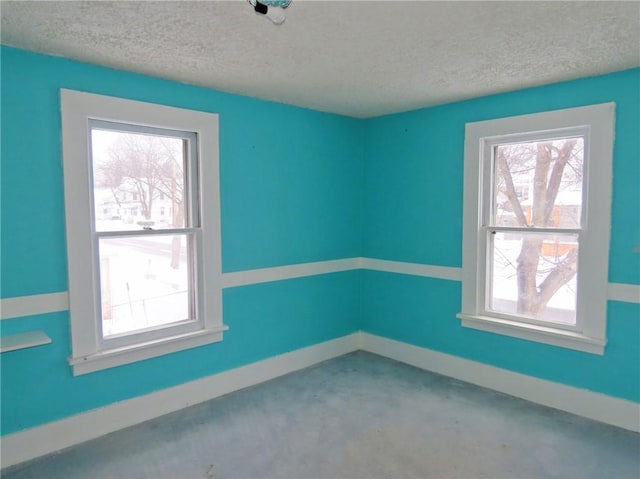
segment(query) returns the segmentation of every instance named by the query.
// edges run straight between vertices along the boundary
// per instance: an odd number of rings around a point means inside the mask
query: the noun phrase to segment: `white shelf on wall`
[[[52,341],[50,337],[43,331],[39,330],[25,332],[0,336],[0,352],[3,353],[10,351],[21,349],[28,348],[51,343]]]

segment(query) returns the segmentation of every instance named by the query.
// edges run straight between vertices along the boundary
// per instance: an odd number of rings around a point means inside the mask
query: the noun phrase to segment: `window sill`
[[[213,329],[209,329],[156,340],[129,346],[99,351],[93,354],[77,357],[72,357],[67,360],[72,367],[74,376],[80,375],[127,364],[208,344],[221,341],[224,331],[228,329],[227,325]]]
[[[606,340],[589,337],[577,332],[558,329],[552,327],[529,324],[493,317],[460,313],[456,316],[461,320],[462,326],[475,329],[514,337],[589,353],[603,356]]]

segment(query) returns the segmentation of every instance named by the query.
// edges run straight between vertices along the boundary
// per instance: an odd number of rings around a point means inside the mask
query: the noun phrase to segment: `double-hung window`
[[[466,124],[462,312],[458,315],[464,326],[603,355],[606,338],[606,293],[608,269],[612,167],[614,104],[604,104]]]
[[[61,90],[61,99],[67,235],[72,356],[69,361],[77,375],[222,340],[222,323],[217,115],[66,90]]]

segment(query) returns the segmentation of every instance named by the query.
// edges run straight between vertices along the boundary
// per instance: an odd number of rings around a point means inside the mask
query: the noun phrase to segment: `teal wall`
[[[2,226],[12,233],[2,236],[2,298],[67,290],[65,233],[60,134],[59,89],[66,88],[216,113],[220,114],[220,156],[223,272],[357,256],[361,248],[362,197],[360,193],[363,167],[363,125],[357,120],[218,92],[206,89],[3,47],[1,88],[2,112]]]
[[[224,319],[229,328],[222,342],[98,372],[74,377],[65,359],[70,356],[70,337],[67,312],[2,320],[2,334],[38,329],[43,330],[53,339],[50,345],[2,354],[1,374],[2,406],[1,429],[4,434],[56,420],[111,403],[207,376],[286,352],[353,333],[359,309],[355,299],[359,296],[360,271],[351,271],[223,290]]]
[[[640,240],[640,68],[618,73],[481,98],[458,103],[366,120],[365,218],[362,256],[391,260],[455,267],[462,267],[462,227],[464,140],[465,123],[503,117],[606,102],[616,102],[613,195],[609,282],[640,285],[640,255],[633,250]],[[593,355],[461,327],[455,316],[461,305],[461,283],[368,271],[364,275],[363,330],[390,338],[448,353],[519,372],[636,401],[640,401],[640,304],[608,302],[608,345],[604,356]]]
[[[1,89],[1,167],[1,298],[67,291],[65,228],[60,133],[59,88],[66,88],[219,113],[223,272],[359,256],[361,248],[363,145],[364,125],[359,120],[217,92],[211,90],[3,47]],[[223,342],[74,378],[66,359],[71,353],[67,312],[1,320],[2,335],[41,328],[54,339],[51,345],[1,355],[1,432],[6,434],[122,400],[355,332],[360,311],[360,272],[354,271],[224,290],[224,322],[230,326]]]
[[[43,55],[2,47],[1,110],[1,298],[67,291],[59,104],[60,87],[219,113],[223,272],[361,256],[453,267],[461,267],[464,123],[471,121],[609,101],[617,102],[617,114],[610,282],[640,284],[640,255],[631,252],[640,241],[640,187],[640,122],[640,69],[367,120],[358,120],[263,101]],[[2,435],[115,402],[182,383],[361,330],[535,376],[640,401],[640,304],[609,302],[609,346],[602,357],[462,328],[454,315],[460,310],[460,282],[369,271],[353,271],[226,289],[224,293],[224,322],[230,326],[223,342],[73,378],[66,359],[71,354],[67,312],[2,320],[2,335],[41,328],[54,339],[50,345],[1,355]]]

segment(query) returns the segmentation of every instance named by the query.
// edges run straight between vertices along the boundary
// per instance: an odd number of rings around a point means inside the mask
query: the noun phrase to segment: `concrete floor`
[[[156,419],[3,472],[3,479],[34,478],[64,479],[83,478],[216,478],[536,478],[640,478],[640,435],[537,405],[359,351],[323,364]]]

